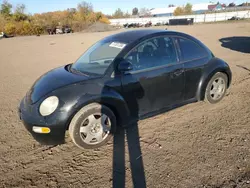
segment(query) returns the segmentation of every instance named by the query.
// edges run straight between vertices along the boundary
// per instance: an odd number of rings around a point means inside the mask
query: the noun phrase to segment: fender
[[[87,93],[79,98],[77,103],[74,105],[74,109],[76,109],[75,113],[85,106],[92,103],[97,103],[102,104],[110,108],[115,114],[117,118],[117,124],[120,126],[125,126],[128,122],[130,116],[130,112],[126,102],[122,96],[117,92],[116,91],[105,88],[102,91],[102,93],[96,95],[90,94]]]
[[[69,94],[69,88],[67,87],[60,89],[56,91],[57,94],[63,102],[63,106],[61,107],[61,111],[63,112],[67,112],[65,116],[67,116],[68,121],[66,124],[66,129],[67,129],[73,116],[83,107],[89,104],[94,102],[99,103],[105,105],[111,109],[115,114],[117,117],[117,124],[121,126],[123,126],[127,124],[129,119],[130,119],[130,112],[126,102],[122,96],[118,92],[111,88],[110,87],[95,83],[84,83],[81,87],[77,84],[70,86],[69,85],[70,89],[71,92]],[[79,96],[79,93],[83,94]]]
[[[227,86],[229,89],[231,82],[232,78],[232,74],[229,66],[226,62],[218,58],[213,58],[205,65],[204,70],[202,76],[198,85],[197,92],[196,94],[197,100],[204,100],[206,87],[208,83],[214,74],[218,72],[222,72],[226,74],[228,77],[228,86]]]

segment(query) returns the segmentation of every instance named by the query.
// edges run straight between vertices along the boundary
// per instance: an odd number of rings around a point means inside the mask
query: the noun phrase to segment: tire
[[[69,134],[72,140],[75,145],[82,149],[94,149],[102,146],[106,144],[112,137],[115,132],[116,128],[116,118],[113,112],[107,107],[103,105],[101,105],[97,103],[93,103],[84,107],[78,111],[72,119],[70,124],[69,127]]]
[[[218,73],[215,73],[208,83],[208,84],[205,91],[205,101],[209,103],[213,104],[217,103],[222,100],[222,99],[225,95],[227,90],[228,83],[228,79],[227,75],[221,72],[216,72]]]

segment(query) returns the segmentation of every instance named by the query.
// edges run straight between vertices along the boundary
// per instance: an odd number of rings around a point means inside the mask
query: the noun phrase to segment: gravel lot
[[[190,104],[169,112],[146,120],[140,121],[138,127],[132,127],[127,130],[125,145],[123,141],[124,135],[122,129],[115,137],[113,142],[97,150],[80,150],[67,138],[67,144],[54,147],[41,146],[33,140],[17,117],[17,110],[20,100],[39,76],[49,70],[62,65],[73,62],[92,44],[103,37],[119,31],[96,33],[78,33],[66,35],[20,37],[0,40],[0,128],[1,132],[0,141],[0,187],[86,187],[91,188],[112,187],[143,187],[143,183],[148,187],[166,188],[170,187],[191,188],[218,188],[222,187],[229,188],[239,188],[250,187],[250,23],[246,22],[169,27],[168,29],[186,32],[196,37],[206,44],[216,55],[229,63],[233,73],[233,82],[228,94],[219,104],[213,105],[202,102]]]

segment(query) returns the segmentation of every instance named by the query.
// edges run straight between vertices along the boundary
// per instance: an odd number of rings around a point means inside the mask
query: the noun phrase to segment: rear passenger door
[[[200,79],[202,75],[202,71],[204,66],[208,61],[209,60],[209,56],[207,52],[204,48],[194,41],[190,39],[181,37],[175,37],[176,43],[177,43],[179,47],[180,61],[184,64],[185,78],[185,93],[184,100],[192,99],[196,97],[196,93]]]

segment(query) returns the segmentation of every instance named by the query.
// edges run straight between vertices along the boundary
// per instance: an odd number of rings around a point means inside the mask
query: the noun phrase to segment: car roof
[[[119,42],[127,44],[128,45],[126,46],[131,45],[129,48],[135,44],[142,39],[149,37],[148,38],[155,36],[166,35],[173,35],[187,38],[197,43],[204,48],[205,48],[209,51],[210,51],[201,41],[194,37],[188,34],[181,32],[171,30],[159,29],[134,29],[136,30],[131,30],[123,32],[118,33],[107,37],[102,40],[102,41],[111,42]]]
[[[152,35],[159,33],[168,33],[168,31],[167,30],[159,29],[135,29],[137,30],[132,30],[119,33],[115,34],[105,38],[106,41],[115,41],[125,43],[127,44],[138,40],[147,36]]]

